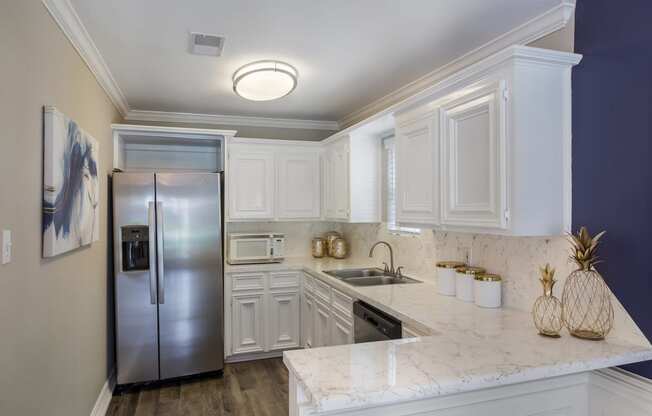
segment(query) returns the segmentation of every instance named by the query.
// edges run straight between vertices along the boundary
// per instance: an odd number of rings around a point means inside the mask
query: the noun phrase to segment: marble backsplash
[[[575,268],[569,260],[569,244],[564,236],[548,237],[513,237],[457,233],[428,230],[422,230],[421,234],[415,235],[390,233],[385,224],[343,224],[340,229],[350,244],[352,260],[368,261],[369,250],[374,241],[385,240],[394,247],[395,264],[404,266],[406,274],[412,273],[431,284],[436,284],[435,264],[442,260],[454,260],[465,261],[472,265],[484,267],[490,272],[500,274],[503,279],[503,306],[526,311],[530,311],[536,298],[542,294],[542,289],[539,279],[539,268],[547,263],[556,269],[555,277],[558,281],[555,287],[555,295],[560,298],[565,279]],[[614,295],[615,323],[614,331],[618,336],[635,341],[645,338]],[[387,248],[379,247],[374,252],[374,262],[380,265],[384,262],[390,262]]]
[[[526,310],[530,308],[534,299],[541,294],[538,267],[550,263],[557,271],[556,278],[560,280],[556,290],[561,291],[562,280],[574,269],[568,260],[568,243],[564,237],[543,238],[527,237],[510,237],[469,234],[424,230],[418,235],[397,234],[388,232],[385,224],[347,224],[343,226],[344,235],[351,243],[351,258],[368,258],[369,247],[378,240],[388,241],[395,249],[395,263],[436,285],[435,263],[444,260],[460,260],[472,265],[486,268],[488,272],[500,274],[503,278],[505,301],[506,306]],[[375,258],[378,262],[387,261],[389,257],[386,248],[378,247],[375,252]]]

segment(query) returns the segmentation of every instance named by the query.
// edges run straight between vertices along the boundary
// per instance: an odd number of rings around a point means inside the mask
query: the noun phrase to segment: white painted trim
[[[112,373],[107,379],[100,391],[99,395],[91,412],[89,416],[105,416],[111,401],[113,395],[113,391],[115,386],[115,381],[114,377]]]
[[[495,416],[502,415],[559,416],[563,415],[588,416],[587,408],[589,373],[581,373],[542,379],[447,395],[431,397],[426,399],[394,403],[377,406],[362,403],[345,410],[316,410],[309,392],[289,368],[289,414],[300,416],[324,415],[369,416],[381,415],[388,416],[457,415],[478,415]]]
[[[262,145],[285,146],[301,147],[316,148],[323,147],[323,141],[313,141],[291,140],[256,138],[230,137],[227,144],[242,144],[246,145],[249,144]]]
[[[592,387],[598,387],[601,391],[594,391],[598,399],[606,399],[614,403],[622,402],[623,404],[634,405],[639,408],[647,410],[646,414],[652,414],[652,380],[635,374],[619,368],[614,367],[595,371],[592,372],[590,382]],[[604,398],[604,392],[608,392],[610,397]]]
[[[130,120],[160,122],[195,123],[219,125],[247,126],[254,127],[305,129],[337,131],[340,125],[335,121],[308,120],[296,119],[243,116],[173,112],[152,111],[144,110],[130,110],[125,117],[126,120]]]
[[[111,124],[112,130],[121,134],[134,133],[140,135],[148,135],[145,133],[164,134],[186,135],[191,136],[195,135],[222,136],[233,136],[238,132],[234,130],[204,129],[200,128],[171,127],[165,126],[149,126],[141,125],[119,124]]]
[[[377,119],[391,114],[397,116],[415,108],[426,100],[436,96],[438,92],[454,86],[475,75],[488,72],[511,59],[521,62],[531,62],[548,65],[567,66],[573,66],[581,61],[583,55],[519,45],[513,45],[482,59],[468,66],[458,69],[453,73],[398,103],[393,105],[366,119],[344,129],[323,140],[323,144],[338,140],[343,135],[355,131]],[[433,111],[429,106],[415,111],[416,114],[425,111]]]
[[[574,11],[576,4],[565,1],[534,18],[444,65],[420,78],[373,102],[359,109],[339,120],[339,126],[347,127],[368,122],[370,118],[375,118],[393,112],[397,106],[423,90],[466,67],[512,45],[524,45],[547,35],[566,26]]]
[[[237,354],[226,357],[225,360],[226,363],[233,363],[265,359],[283,357],[283,350],[277,350],[275,351],[261,352],[257,353],[253,353]]]
[[[69,0],[42,0],[43,4],[84,61],[95,77],[100,85],[105,91],[120,113],[124,116],[129,112],[129,106],[124,95],[110,71],[108,66],[83,24],[79,16]]]
[[[70,0],[42,0],[42,2],[57,24],[79,54],[107,94],[122,116],[127,120],[166,122],[199,123],[208,124],[303,129],[326,130],[339,130],[339,124],[334,121],[308,120],[294,119],[202,114],[137,110],[130,109],[127,99],[117,83],[106,62],[85,27]]]

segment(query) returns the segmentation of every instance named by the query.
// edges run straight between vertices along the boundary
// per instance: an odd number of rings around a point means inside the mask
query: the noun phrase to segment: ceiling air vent
[[[199,55],[220,56],[223,49],[225,38],[220,36],[201,33],[190,33],[190,53]]]

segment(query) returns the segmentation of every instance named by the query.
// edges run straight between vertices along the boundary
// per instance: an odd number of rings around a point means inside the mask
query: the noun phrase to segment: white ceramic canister
[[[487,308],[497,308],[501,307],[502,301],[501,297],[502,289],[502,280],[500,276],[495,274],[481,273],[474,276],[474,301],[477,306]]]
[[[478,267],[465,266],[456,268],[456,297],[460,300],[467,302],[474,302],[474,279],[475,275],[486,272],[485,268]]]
[[[438,293],[448,296],[456,296],[456,273],[455,269],[458,267],[465,266],[464,262],[452,261],[441,261],[436,264],[437,278],[437,287]]]

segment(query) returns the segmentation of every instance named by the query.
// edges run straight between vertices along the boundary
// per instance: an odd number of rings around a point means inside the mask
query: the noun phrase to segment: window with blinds
[[[422,231],[418,228],[404,227],[398,226],[396,222],[396,178],[395,174],[396,168],[396,163],[395,142],[393,137],[384,138],[384,147],[386,154],[386,180],[387,226],[389,231],[399,233],[414,234],[418,234]]]

